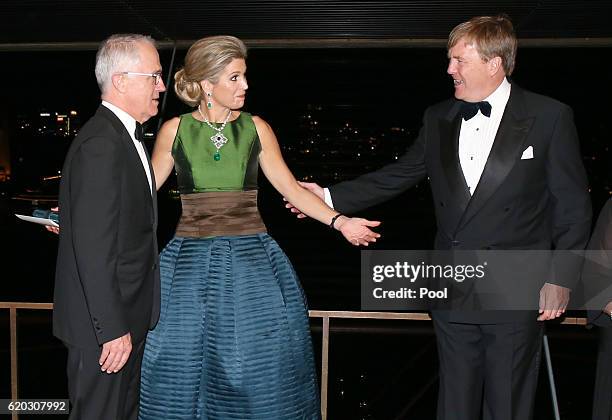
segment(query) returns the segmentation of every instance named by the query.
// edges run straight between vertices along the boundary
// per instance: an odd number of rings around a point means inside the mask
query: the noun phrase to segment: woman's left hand
[[[351,218],[344,216],[340,216],[333,226],[341,232],[348,242],[356,246],[362,245],[367,247],[371,242],[375,242],[381,235],[376,232],[371,230],[370,227],[375,227],[380,225],[381,221],[372,221],[361,218]]]

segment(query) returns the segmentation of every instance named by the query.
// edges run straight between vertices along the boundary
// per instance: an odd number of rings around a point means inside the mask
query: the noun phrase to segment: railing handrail
[[[426,312],[392,312],[360,311],[330,310],[309,310],[309,318],[338,318],[361,319],[385,319],[408,320],[428,321],[432,319]],[[33,302],[0,302],[0,309],[12,309],[53,310],[53,303]],[[569,325],[586,325],[587,319],[583,317],[565,317],[560,324]]]
[[[0,309],[13,309],[11,308],[20,309],[46,310],[53,310],[53,303],[26,302],[0,302]]]
[[[430,321],[431,317],[426,312],[380,312],[358,311],[337,311],[315,310],[309,310],[309,318],[336,318],[365,319],[377,319],[386,320],[390,319],[403,320],[426,321]],[[559,323],[565,325],[587,325],[587,319],[583,317],[566,317]]]

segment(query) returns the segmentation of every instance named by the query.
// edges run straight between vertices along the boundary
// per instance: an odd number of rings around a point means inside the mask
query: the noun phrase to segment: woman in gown
[[[188,50],[184,68],[175,74],[175,90],[180,99],[197,109],[166,122],[159,132],[152,158],[157,187],[161,185],[175,168],[182,201],[182,215],[174,237],[162,252],[160,258],[162,296],[160,322],[148,335],[142,368],[140,419],[240,419],[291,420],[320,418],[320,407],[305,296],[287,257],[266,231],[257,209],[257,175],[259,165],[272,185],[302,212],[340,231],[354,245],[366,245],[380,236],[368,228],[379,223],[340,215],[298,184],[283,161],[278,143],[270,126],[260,118],[238,110],[243,106],[248,85],[245,76],[246,46],[238,39],[227,35],[200,39]]]

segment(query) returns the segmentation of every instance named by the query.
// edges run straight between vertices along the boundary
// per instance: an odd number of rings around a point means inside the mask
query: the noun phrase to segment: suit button
[[[460,245],[460,241],[454,240],[452,242],[452,246],[454,246],[455,247]]]

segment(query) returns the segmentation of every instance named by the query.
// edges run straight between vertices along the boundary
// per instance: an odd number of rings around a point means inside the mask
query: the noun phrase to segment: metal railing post
[[[10,316],[10,349],[11,371],[11,400],[18,400],[18,364],[17,341],[17,309],[14,305],[9,308]],[[18,420],[18,415],[16,411],[11,416],[12,420]]]
[[[323,319],[322,346],[322,361],[321,384],[321,408],[322,420],[326,420],[327,418],[328,388],[328,376],[329,368],[328,370],[329,356],[329,326],[330,318],[326,315]]]
[[[0,309],[8,309],[9,311],[10,348],[11,392],[11,399],[16,401],[19,397],[18,386],[18,351],[17,328],[17,310],[20,309],[43,310],[53,310],[53,303],[47,303],[14,302],[0,302]],[[18,420],[19,418],[18,413],[12,413],[11,420]]]
[[[560,415],[557,397],[555,381],[553,372],[552,368],[552,364],[549,345],[547,334],[543,334],[543,345],[544,349],[545,359],[549,382],[549,385],[551,393],[553,409],[555,420],[560,420]]]

